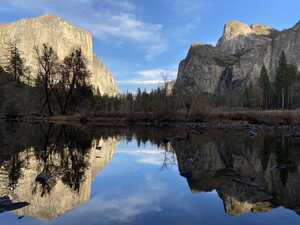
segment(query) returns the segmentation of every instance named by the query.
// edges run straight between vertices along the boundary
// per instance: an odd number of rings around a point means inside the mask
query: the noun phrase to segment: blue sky
[[[261,23],[280,29],[291,27],[300,20],[300,1],[295,0],[176,0],[46,0],[1,0],[0,11],[0,22],[10,22],[22,18],[47,14],[60,16],[72,23],[80,26],[94,33],[95,52],[110,69],[113,73],[121,91],[134,91],[138,88],[150,88],[158,86],[162,80],[162,74],[171,79],[175,79],[179,62],[184,58],[191,44],[195,42],[200,43],[215,43],[221,35],[225,22],[232,20],[239,20],[248,24]]]

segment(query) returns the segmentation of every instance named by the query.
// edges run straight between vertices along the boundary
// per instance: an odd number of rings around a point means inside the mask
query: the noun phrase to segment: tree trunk
[[[282,89],[282,94],[281,92],[282,98],[281,96],[282,100],[281,98],[282,102],[282,110],[286,109],[285,108],[285,102],[284,89]]]

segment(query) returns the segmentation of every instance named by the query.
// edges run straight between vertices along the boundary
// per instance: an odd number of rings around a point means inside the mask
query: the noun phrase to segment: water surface
[[[203,134],[181,130],[144,128],[110,129],[91,127],[78,127],[51,125],[1,124],[0,133],[0,216],[1,224],[8,225],[22,224],[31,225],[49,224],[53,225],[68,224],[104,225],[115,224],[162,224],[179,224],[183,225],[204,224],[249,224],[279,225],[286,224],[295,225],[300,223],[300,141],[280,134],[266,134],[253,138],[245,132],[234,132],[208,131]]]

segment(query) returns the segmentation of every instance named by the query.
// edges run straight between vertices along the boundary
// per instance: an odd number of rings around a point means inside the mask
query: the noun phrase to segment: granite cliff
[[[5,56],[8,43],[12,41],[16,41],[22,55],[26,60],[26,64],[31,68],[33,79],[36,73],[37,67],[36,57],[34,49],[35,46],[39,47],[46,43],[53,47],[57,52],[59,58],[62,59],[70,53],[73,48],[80,47],[83,51],[88,63],[88,67],[92,74],[91,82],[95,89],[99,89],[101,94],[116,95],[118,92],[117,87],[112,74],[108,69],[95,55],[93,51],[93,39],[92,34],[80,28],[76,27],[65,21],[62,18],[54,16],[43,16],[29,19],[23,19],[13,23],[5,24],[0,24],[0,56],[2,60]]]
[[[300,69],[300,56],[299,52],[300,46],[300,23],[289,29],[279,31],[265,25],[255,24],[249,26],[243,23],[236,21],[231,21],[225,25],[223,34],[216,45],[217,46],[197,44],[192,45],[185,59],[180,63],[175,88],[178,90],[203,92],[211,94],[226,89],[242,88],[251,82],[255,84],[264,63],[267,68],[271,79],[273,81],[281,53],[284,51],[287,57],[288,62],[294,64]]]

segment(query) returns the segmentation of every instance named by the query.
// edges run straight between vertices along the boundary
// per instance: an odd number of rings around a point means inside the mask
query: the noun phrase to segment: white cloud
[[[139,162],[137,163],[149,165],[159,166],[163,165],[164,161],[163,162],[163,158],[159,157],[161,158],[155,157],[146,157],[148,158],[143,158],[137,161]]]
[[[146,54],[145,55],[146,59],[152,59],[153,57],[162,53],[167,50],[167,43],[162,34],[163,25],[159,24],[154,24],[141,20],[136,14],[136,7],[132,1],[126,0],[70,0],[66,1],[56,0],[47,0],[43,1],[37,0],[3,0],[1,5],[5,5],[5,11],[10,10],[14,11],[21,10],[30,12],[36,14],[52,14],[61,16],[82,27],[92,32],[96,38],[112,43],[127,42],[134,44],[137,44],[137,47],[145,50]]]
[[[166,150],[158,149],[143,149],[139,150],[128,150],[118,151],[118,154],[124,154],[134,156],[137,158],[137,163],[144,164],[148,165],[161,166],[164,164],[166,158],[165,157],[169,158],[168,159],[173,157],[175,156],[171,153],[166,152]]]
[[[153,24],[144,22],[138,19],[135,14],[129,13],[121,13],[113,16],[110,12],[105,14],[97,15],[97,21],[103,21],[100,23],[91,23],[84,25],[94,32],[95,36],[100,39],[105,40],[109,40],[112,38],[123,41],[129,41],[142,47],[146,49],[146,59],[150,60],[154,57],[166,51],[167,45],[166,40],[162,36],[162,32],[163,26],[159,24]]]
[[[172,80],[176,78],[177,71],[175,70],[158,69],[155,69],[151,70],[147,70],[139,71],[138,74],[142,76],[144,78],[159,79],[163,79],[161,78],[166,77],[171,80]]]
[[[177,73],[177,69],[151,69],[149,70],[145,70],[139,71],[137,72],[137,76],[135,76],[135,78],[128,80],[118,81],[119,84],[136,84],[141,85],[158,84],[162,84],[165,82],[165,78],[167,81],[171,81],[176,79]]]
[[[157,85],[162,84],[165,82],[161,80],[148,80],[134,79],[130,79],[128,80],[117,81],[118,84],[126,84],[141,85]]]

